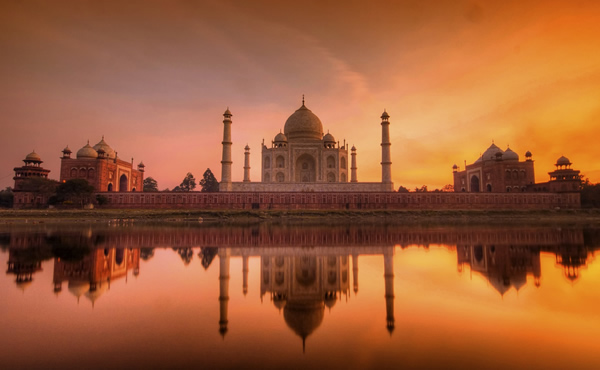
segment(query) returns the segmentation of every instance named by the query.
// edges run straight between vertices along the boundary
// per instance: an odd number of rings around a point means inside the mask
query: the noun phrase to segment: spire
[[[305,97],[303,93],[302,98],[302,106],[305,106]]]

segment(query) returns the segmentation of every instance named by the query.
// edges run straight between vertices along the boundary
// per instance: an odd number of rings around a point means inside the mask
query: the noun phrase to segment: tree
[[[8,187],[4,190],[0,191],[0,207],[11,208],[12,208],[13,204],[14,196],[12,189]]]
[[[453,192],[454,190],[454,186],[452,184],[448,184],[444,186],[443,186],[441,190],[443,192]]]
[[[70,202],[82,206],[92,202],[92,195],[95,189],[84,179],[71,179],[59,185],[57,190],[56,199],[58,203],[63,203]]]
[[[428,192],[428,189],[426,185],[422,185],[421,188],[416,187],[415,190],[415,192]]]
[[[581,188],[580,192],[581,196],[581,203],[582,207],[587,208],[600,208],[600,183],[593,184],[589,181],[589,177],[584,180],[582,175]]]
[[[24,180],[23,181],[19,191],[30,192],[45,199],[46,199],[55,194],[59,185],[58,181],[40,177],[32,177]]]
[[[155,192],[159,191],[158,189],[158,185],[157,181],[153,178],[152,177],[148,177],[143,180],[143,191],[146,192]]]
[[[177,189],[177,187],[172,190],[174,191],[191,191],[195,189],[196,185],[196,181],[192,173],[188,172],[182,182],[178,187],[180,189]]]
[[[203,175],[203,179],[199,181],[202,188],[201,191],[204,192],[218,192],[219,190],[219,183],[216,179],[210,168],[207,168]]]
[[[399,193],[408,193],[409,191],[406,187],[402,186],[400,186],[398,190]]]

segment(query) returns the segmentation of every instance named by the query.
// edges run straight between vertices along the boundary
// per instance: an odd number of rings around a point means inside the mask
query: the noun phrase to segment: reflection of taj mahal
[[[353,292],[358,293],[358,256],[363,255],[383,254],[384,260],[384,276],[387,331],[391,334],[394,329],[394,279],[393,266],[394,246],[378,248],[345,248],[344,252],[325,247],[315,247],[309,251],[304,249],[291,247],[284,250],[272,251],[265,249],[258,251],[234,248],[219,248],[220,268],[219,272],[220,290],[219,300],[220,304],[220,333],[224,336],[228,329],[229,273],[229,257],[242,255],[243,261],[243,291],[247,293],[248,269],[248,257],[256,252],[260,257],[260,287],[261,301],[267,293],[275,307],[283,313],[284,319],[288,327],[303,340],[303,348],[307,338],[321,325],[326,307],[331,310],[342,296],[347,296],[350,291],[350,254],[352,263]]]

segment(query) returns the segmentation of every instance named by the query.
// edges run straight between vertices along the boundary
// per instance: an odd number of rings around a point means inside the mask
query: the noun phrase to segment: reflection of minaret
[[[219,254],[220,264],[219,278],[220,284],[220,296],[219,294],[220,310],[219,331],[223,338],[228,330],[227,325],[228,325],[227,312],[229,296],[228,294],[229,280],[229,258],[230,252],[228,248],[220,248],[218,254]]]
[[[243,267],[243,294],[246,295],[248,290],[248,277],[249,267],[248,269],[249,258],[246,254],[242,257]]]
[[[394,287],[393,256],[393,247],[389,247],[384,253],[384,267],[385,289],[387,330],[391,335],[395,327],[394,310]]]
[[[358,291],[358,254],[353,254],[352,256],[353,276],[353,283],[354,293],[356,294]]]

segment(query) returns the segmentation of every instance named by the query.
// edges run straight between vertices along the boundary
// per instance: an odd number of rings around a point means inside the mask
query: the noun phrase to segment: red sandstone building
[[[535,184],[534,165],[531,152],[527,151],[525,155],[525,161],[520,161],[519,155],[509,148],[504,151],[493,143],[474,163],[465,166],[464,170],[460,172],[457,165],[453,166],[454,192],[486,192],[491,193],[514,192],[548,192],[552,193],[569,192],[578,192],[580,184],[579,171],[570,168],[572,163],[564,156],[558,159],[556,165],[557,169],[549,173],[550,181],[543,183]]]
[[[89,145],[89,140],[86,145],[77,151],[76,158],[71,158],[72,151],[67,147],[62,151],[60,181],[63,182],[73,179],[85,179],[93,186],[97,192],[129,192],[142,191],[143,187],[144,164],[142,162],[138,164],[137,169],[134,169],[133,160],[128,162],[118,158],[117,154],[105,141],[103,136],[102,140],[93,147]]]

